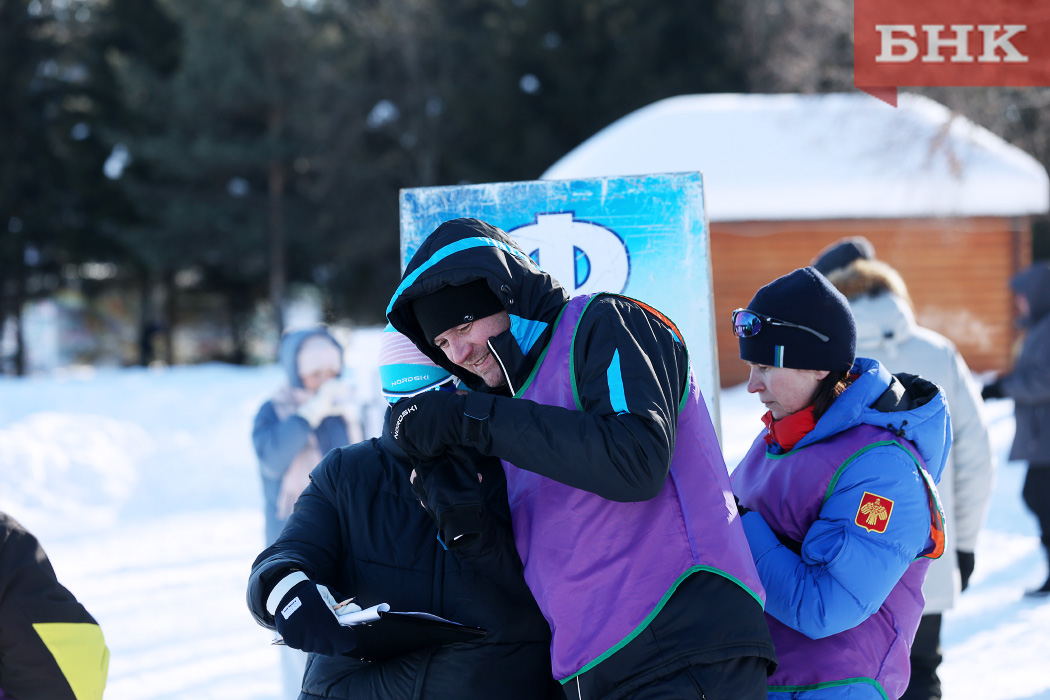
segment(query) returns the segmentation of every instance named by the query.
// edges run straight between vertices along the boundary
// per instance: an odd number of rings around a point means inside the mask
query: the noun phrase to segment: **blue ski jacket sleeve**
[[[928,543],[930,514],[927,491],[916,464],[903,448],[891,445],[876,447],[864,453],[845,469],[822,506],[819,517],[809,529],[798,554],[779,540],[760,514],[752,510],[743,516],[742,523],[767,594],[766,611],[778,620],[813,639],[826,637],[856,626],[880,608],[909,565]],[[894,501],[895,506],[885,533],[871,532],[853,523],[863,492],[876,493]]]

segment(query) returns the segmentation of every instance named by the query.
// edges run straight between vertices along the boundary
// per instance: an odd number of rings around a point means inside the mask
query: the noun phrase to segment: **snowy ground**
[[[243,599],[251,562],[262,546],[261,494],[249,435],[255,410],[281,380],[278,369],[208,365],[157,370],[87,370],[26,379],[0,378],[0,508],[19,519],[39,536],[60,577],[100,622],[112,654],[106,700],[278,700],[280,677],[277,652],[269,643],[272,634],[253,623]],[[1003,455],[987,528],[980,540],[971,587],[945,622],[945,658],[942,675],[948,700],[1050,700],[1050,676],[1042,665],[1050,646],[1050,602],[1022,599],[1023,589],[1040,584],[1047,570],[1038,549],[1035,524],[1020,500],[1023,469],[1004,460],[1013,432],[1012,403],[1000,401],[986,405],[998,452]],[[723,437],[730,466],[738,461],[758,429],[761,406],[739,386],[721,394]],[[354,350],[366,378],[375,347],[362,340]]]

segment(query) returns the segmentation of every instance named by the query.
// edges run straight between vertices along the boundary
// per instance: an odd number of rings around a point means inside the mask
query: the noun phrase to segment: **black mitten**
[[[274,615],[275,625],[286,645],[304,651],[330,656],[338,656],[353,651],[358,641],[352,627],[340,624],[334,610],[337,600],[327,588],[309,579],[298,583],[283,596]]]
[[[485,509],[479,478],[469,451],[459,447],[451,447],[441,458],[415,463],[416,476],[412,488],[437,524],[441,541],[449,548],[461,547],[475,541],[482,531],[482,517]]]
[[[752,510],[740,504],[739,497],[734,494],[734,497],[736,504],[738,512],[741,517],[746,513]]]
[[[961,590],[966,590],[970,578],[973,572],[975,564],[975,554],[972,552],[968,552],[957,550],[957,560],[961,578]]]
[[[390,435],[398,446],[413,459],[422,461],[432,459],[443,453],[447,445],[458,444],[461,440],[465,398],[457,393],[442,391],[429,391],[416,396],[403,399],[391,407],[388,418]]]
[[[1000,378],[982,387],[981,396],[983,400],[1005,398],[1006,396]]]

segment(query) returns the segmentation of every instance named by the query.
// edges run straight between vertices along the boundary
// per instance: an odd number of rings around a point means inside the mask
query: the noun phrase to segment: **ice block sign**
[[[689,349],[690,361],[718,430],[719,426],[717,404],[718,371],[715,342],[709,232],[705,210],[702,177],[696,172],[572,180],[550,180],[407,189],[400,192],[401,270],[425,238],[445,220],[474,216],[505,230],[537,264],[561,283],[572,296],[612,291],[644,301],[667,315],[681,330]]]
[[[530,256],[546,271],[565,286],[572,296],[602,291],[623,292],[627,286],[630,270],[629,252],[623,239],[612,230],[597,223],[575,219],[573,212],[537,214],[535,221],[508,231]]]

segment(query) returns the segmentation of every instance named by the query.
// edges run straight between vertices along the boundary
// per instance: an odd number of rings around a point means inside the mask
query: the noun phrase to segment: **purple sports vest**
[[[889,698],[899,698],[908,685],[910,647],[919,623],[924,604],[921,588],[930,559],[921,557],[910,566],[879,609],[856,627],[822,639],[812,639],[766,614],[780,665],[768,682],[770,692],[808,689],[839,684],[845,680],[874,684]],[[859,450],[876,442],[896,442],[906,449],[925,472],[925,465],[915,448],[906,440],[897,438],[887,430],[869,425],[860,425],[802,449],[781,455],[768,455],[763,433],[756,440],[733,474],[732,482],[741,501],[760,513],[778,534],[801,544],[819,514],[832,480],[840,468]]]
[[[555,678],[564,681],[600,663],[636,636],[658,613],[681,581],[698,570],[713,571],[739,584],[764,606],[764,594],[736,510],[727,472],[706,407],[692,375],[689,392],[679,412],[676,443],[667,480],[658,495],[649,501],[624,503],[611,501],[522,469],[504,461],[515,539],[527,582],[552,630],[552,670]],[[572,364],[572,344],[578,322],[592,296],[572,298],[563,312],[539,366],[517,397],[577,410]]]

